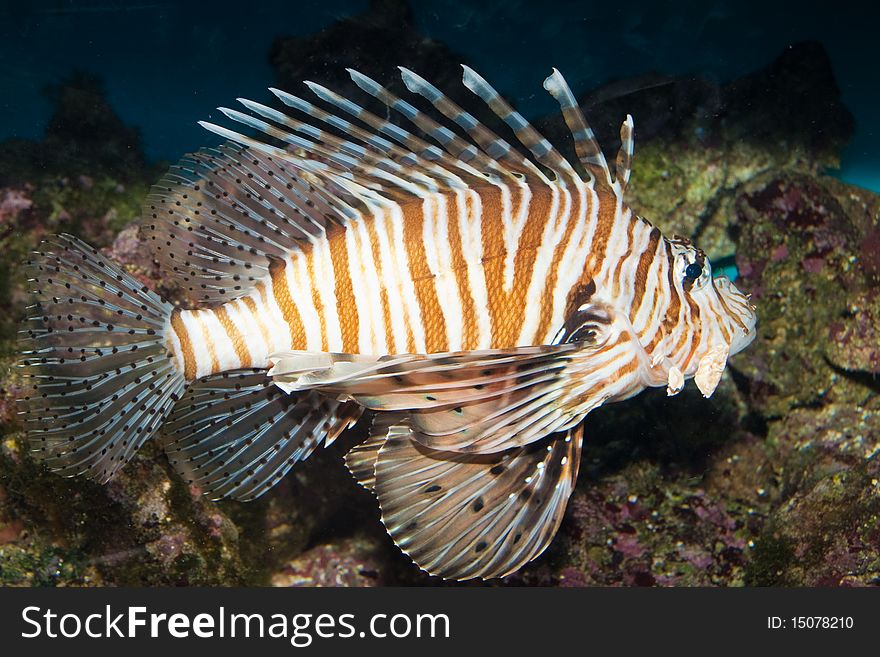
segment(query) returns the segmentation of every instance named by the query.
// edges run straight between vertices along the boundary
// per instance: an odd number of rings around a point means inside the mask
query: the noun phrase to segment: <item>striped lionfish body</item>
[[[632,159],[632,118],[621,129],[622,144],[613,175],[562,76],[556,70],[543,85],[558,100],[573,137],[578,165],[571,164],[477,74],[465,67],[464,84],[510,127],[520,145],[502,139],[417,74],[402,68],[403,82],[444,116],[445,126],[358,72],[350,71],[358,86],[409,121],[412,131],[399,127],[316,84],[306,83],[323,105],[272,89],[291,114],[241,99],[249,114],[222,108],[223,114],[253,130],[253,138],[213,124],[202,124],[229,141],[186,157],[155,187],[146,204],[141,227],[159,264],[198,302],[195,309],[175,309],[81,242],[66,236],[51,238],[30,266],[38,302],[27,333],[32,345],[23,359],[33,385],[24,403],[35,451],[64,474],[86,473],[105,481],[157,432],[173,464],[187,479],[213,496],[250,499],[261,495],[320,444],[329,444],[366,409],[377,411],[368,439],[348,452],[346,463],[359,482],[378,497],[384,524],[397,545],[427,572],[457,579],[504,576],[541,553],[557,530],[577,474],[584,416],[593,408],[662,384],[674,395],[691,376],[706,397],[715,391],[728,357],[754,339],[755,309],[726,278],[713,278],[706,256],[684,239],[667,239],[623,202]]]

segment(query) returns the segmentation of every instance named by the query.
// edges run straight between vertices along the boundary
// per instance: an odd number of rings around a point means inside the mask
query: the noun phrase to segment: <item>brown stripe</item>
[[[172,312],[171,319],[171,325],[180,343],[184,362],[184,375],[185,379],[190,380],[194,378],[196,370],[195,356],[188,331],[181,317],[181,310],[176,309]]]
[[[425,205],[434,201],[425,200],[408,203],[402,206],[404,230],[404,240],[411,276],[414,283],[415,295],[420,308],[421,321],[425,338],[426,352],[431,353],[448,351],[448,342],[445,319],[436,291],[433,275],[428,267],[426,248],[424,241]]]
[[[359,353],[359,319],[349,264],[349,259],[344,230],[336,230],[329,238],[329,249],[335,280],[335,295],[342,339],[342,350],[347,353]]]
[[[291,341],[291,349],[306,350],[307,344],[304,327],[301,317],[291,297],[285,273],[286,261],[279,259],[273,259],[269,269],[271,278],[273,295],[283,318],[289,324]]]
[[[325,352],[329,350],[328,335],[325,315],[324,310],[324,305],[319,292],[314,269],[315,251],[312,247],[305,255],[306,268],[314,307],[318,316],[321,341],[321,350]]]
[[[487,295],[489,320],[492,346],[498,346],[501,324],[503,320],[504,305],[503,292],[503,263],[505,254],[503,236],[503,208],[501,200],[502,191],[494,186],[476,189],[480,196],[482,209],[481,234],[483,249],[483,274]],[[516,207],[520,194],[517,188],[511,188],[513,206]]]
[[[657,249],[662,236],[660,232],[657,228],[651,228],[650,231],[648,245],[642,253],[637,264],[634,282],[634,294],[633,301],[630,308],[630,321],[633,323],[641,308],[647,288],[647,279],[652,265],[658,257]],[[647,300],[652,303],[655,300]]]
[[[216,317],[232,343],[235,352],[240,362],[240,367],[247,367],[251,365],[252,361],[250,352],[245,342],[244,337],[241,332],[234,324],[225,306],[220,306],[214,310]]]
[[[596,279],[607,254],[608,243],[615,225],[617,200],[613,194],[600,187],[595,190],[599,200],[596,229],[589,250],[588,266],[591,278]]]
[[[681,306],[681,300],[675,284],[674,275],[674,257],[669,241],[664,241],[666,256],[668,262],[667,275],[669,302],[666,315],[663,321],[663,326],[666,333],[671,334],[678,325]]]
[[[505,320],[499,324],[499,333],[496,337],[496,347],[511,347],[516,346],[528,312],[539,312],[540,308],[526,308],[527,293],[534,271],[535,261],[545,227],[549,217],[552,200],[551,188],[545,184],[531,185],[532,197],[528,204],[528,217],[516,248],[515,271],[512,288],[509,294],[503,292],[498,299],[498,314]],[[520,197],[520,204],[527,201]],[[503,271],[503,259],[499,264]],[[514,216],[518,210],[514,205]]]

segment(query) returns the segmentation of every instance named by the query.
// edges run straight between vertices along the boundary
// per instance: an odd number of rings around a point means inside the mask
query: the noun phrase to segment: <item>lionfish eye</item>
[[[685,271],[685,277],[691,281],[695,281],[702,273],[702,265],[696,262],[695,262],[688,265]]]

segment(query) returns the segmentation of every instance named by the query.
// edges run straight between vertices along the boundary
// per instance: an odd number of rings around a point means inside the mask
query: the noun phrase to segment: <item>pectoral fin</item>
[[[329,395],[353,399],[367,408],[380,411],[404,413],[414,438],[429,447],[440,450],[488,453],[524,445],[572,423],[572,418],[563,407],[569,368],[575,360],[587,358],[592,347],[582,343],[440,354],[392,356],[373,360],[340,354],[324,355],[325,361],[303,354],[279,355],[271,372],[280,387],[296,389],[313,388]]]
[[[404,434],[391,435],[380,448],[375,468],[375,489],[382,512],[382,520],[394,541],[422,570],[449,579],[463,579],[503,577],[539,555],[547,546],[559,527],[577,475],[582,441],[582,427],[578,426],[566,432],[553,434],[531,444],[495,454],[469,455],[433,450]]]

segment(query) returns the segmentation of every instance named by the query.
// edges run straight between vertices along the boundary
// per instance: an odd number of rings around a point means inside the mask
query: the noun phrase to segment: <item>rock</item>
[[[313,547],[289,562],[278,572],[272,575],[271,582],[273,586],[368,587],[385,585],[389,583],[385,575],[386,566],[383,562],[384,554],[378,542],[364,537],[355,537]]]
[[[827,401],[845,400],[857,403],[864,394],[864,387],[858,380],[862,372],[871,373],[876,366],[878,343],[870,341],[877,329],[877,295],[870,260],[861,265],[858,256],[876,228],[878,202],[875,194],[846,186],[830,178],[774,175],[757,182],[740,196],[736,205],[740,235],[737,259],[744,288],[750,291],[759,311],[759,339],[739,358],[737,367],[747,376],[752,405],[768,417],[780,417],[795,407]]]

